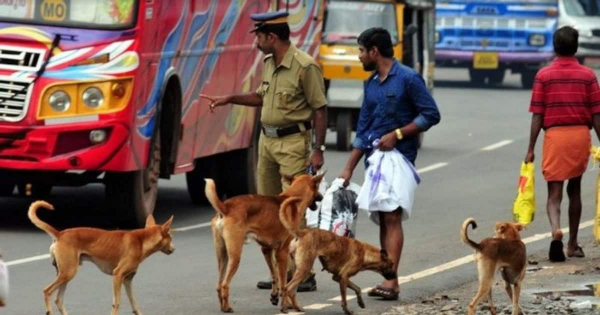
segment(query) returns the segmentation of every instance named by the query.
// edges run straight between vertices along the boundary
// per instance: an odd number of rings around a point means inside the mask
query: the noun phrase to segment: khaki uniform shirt
[[[255,92],[263,97],[263,102],[261,114],[261,121],[263,125],[279,127],[283,127],[311,120],[315,109],[325,106],[327,102],[322,72],[313,57],[291,45],[279,66],[275,66],[275,60],[271,54],[264,58],[263,81]]]

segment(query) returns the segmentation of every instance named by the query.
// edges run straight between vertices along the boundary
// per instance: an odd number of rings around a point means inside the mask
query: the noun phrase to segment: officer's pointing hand
[[[200,94],[199,97],[210,101],[210,105],[209,109],[213,112],[213,109],[218,106],[223,106],[229,104],[229,97],[225,96],[218,97],[214,97],[202,94]]]

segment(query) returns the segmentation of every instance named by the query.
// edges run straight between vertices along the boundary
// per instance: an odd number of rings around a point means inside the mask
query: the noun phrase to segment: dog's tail
[[[469,225],[471,225],[473,229],[477,229],[477,225],[474,219],[475,218],[468,218],[462,223],[461,236],[462,242],[469,246],[478,251],[481,249],[479,244],[469,239],[467,232]]]
[[[40,207],[44,208],[48,210],[54,210],[54,207],[46,201],[34,201],[30,206],[28,212],[28,216],[31,221],[35,226],[44,231],[49,235],[56,241],[60,233],[60,232],[53,227],[38,218],[37,212]]]
[[[225,216],[229,213],[228,212],[226,207],[219,198],[217,193],[216,186],[214,180],[206,178],[205,179],[206,184],[205,187],[205,194],[209,202],[214,209],[220,214]]]
[[[283,201],[280,207],[279,218],[283,225],[288,231],[289,233],[295,237],[298,237],[298,232],[302,217],[304,216],[305,210],[299,209],[297,203],[303,200],[299,197],[289,197]]]

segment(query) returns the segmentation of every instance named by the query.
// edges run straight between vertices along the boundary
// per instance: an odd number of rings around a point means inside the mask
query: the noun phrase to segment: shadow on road
[[[516,91],[521,90],[526,91],[519,85],[513,85],[505,83],[501,85],[488,85],[490,84],[474,85],[467,81],[442,80],[435,80],[434,87],[443,88],[452,88],[469,89],[486,90],[484,89],[491,90],[497,90]]]
[[[119,229],[118,222],[113,219],[114,212],[105,198],[103,186],[99,185],[90,185],[83,188],[60,188],[53,190],[52,195],[46,200],[55,206],[55,212],[42,209],[38,210],[38,217],[60,230],[75,227],[93,227],[107,229]],[[155,213],[157,222],[166,221],[171,214],[175,216],[174,226],[182,226],[178,222],[186,221],[200,213],[209,213],[212,217],[213,209],[193,205],[186,190],[180,188],[160,187],[157,206]],[[0,198],[0,231],[32,231],[37,229],[30,221],[27,216],[27,211],[33,199],[14,197]],[[211,219],[207,218],[203,222]]]

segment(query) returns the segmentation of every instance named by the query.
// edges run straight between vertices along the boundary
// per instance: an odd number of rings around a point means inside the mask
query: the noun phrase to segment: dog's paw
[[[364,309],[366,306],[363,300],[362,299],[358,299],[358,303],[359,307],[360,307]]]
[[[272,304],[272,305],[277,306],[279,303],[279,299],[278,295],[271,295],[270,300]]]
[[[230,307],[224,307],[226,308],[221,308],[221,311],[225,313],[232,313],[234,312],[232,308]]]
[[[286,314],[288,313],[288,308],[286,307],[282,308],[280,310],[281,313]]]

